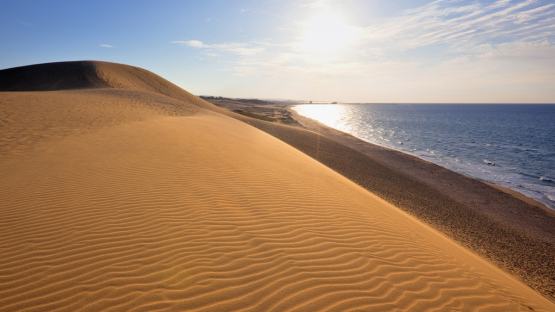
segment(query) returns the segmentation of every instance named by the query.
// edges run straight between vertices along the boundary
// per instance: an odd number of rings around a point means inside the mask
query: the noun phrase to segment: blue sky
[[[76,60],[101,60],[138,66],[154,72],[197,95],[361,102],[486,103],[555,103],[555,2],[542,0],[492,0],[486,1],[446,0],[442,1],[330,0],[315,0],[137,1],[14,1],[0,0],[0,69],[39,63]]]

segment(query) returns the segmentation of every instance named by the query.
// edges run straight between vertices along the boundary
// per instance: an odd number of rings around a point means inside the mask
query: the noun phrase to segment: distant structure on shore
[[[280,99],[276,100],[262,100],[254,98],[237,98],[217,96],[203,95],[198,95],[199,98],[206,100],[210,102],[219,101],[229,101],[240,102],[244,104],[264,105],[273,104],[286,104],[290,105],[305,104],[340,104],[336,101],[331,102],[329,101],[309,101],[299,100],[301,101],[293,100],[284,100]]]
[[[305,102],[301,102],[298,104],[338,104],[338,102],[337,101],[331,102],[318,102],[309,101]]]
[[[199,95],[198,97],[205,100],[209,101],[214,100],[221,100],[238,101],[236,102],[255,104],[262,105],[273,104],[273,102],[262,100],[251,98],[247,99],[239,98],[231,98],[219,96],[211,96]]]

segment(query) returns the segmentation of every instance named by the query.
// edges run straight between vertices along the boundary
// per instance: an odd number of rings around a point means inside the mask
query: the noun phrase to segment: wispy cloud
[[[265,50],[263,47],[248,47],[248,44],[244,43],[235,43],[211,44],[204,44],[203,42],[196,40],[189,40],[187,41],[176,41],[170,42],[197,48],[204,49],[208,51],[208,53],[215,55],[214,51],[215,52],[230,52],[238,55],[247,56],[252,56],[262,52]]]
[[[317,0],[313,2],[307,4],[301,5],[302,7],[317,8],[326,8],[324,9],[330,8],[330,3],[334,0]]]
[[[492,40],[496,41],[517,40],[526,38],[528,33],[550,27],[554,24],[555,10],[551,10],[555,4],[550,4],[534,8],[530,7],[539,1],[535,0],[516,1],[504,0],[499,0],[489,5],[485,5],[478,2],[467,4],[458,4],[462,1],[444,0],[439,0],[419,8],[405,11],[401,16],[387,20],[382,23],[365,28],[362,37],[370,41],[379,42],[382,46],[398,49],[408,49],[437,44],[449,45],[472,44],[478,44]],[[511,34],[511,38],[503,38],[503,35]]]
[[[108,48],[112,48],[115,46],[104,44],[102,44],[99,46]]]
[[[517,24],[521,24],[526,22],[532,20],[545,16],[551,15],[552,16],[554,12],[553,10],[547,11],[549,9],[555,6],[555,4],[549,4],[544,6],[533,9],[523,12],[516,14],[515,18],[516,18],[515,22],[513,23]]]
[[[34,26],[36,24],[27,21],[21,20],[16,20],[18,24],[19,23],[21,25],[28,27]]]
[[[507,6],[513,0],[499,0],[494,3],[488,6],[487,9],[495,9]]]
[[[200,41],[196,40],[190,40],[188,41],[175,41],[171,42],[174,43],[185,44],[192,47],[201,48],[208,47]]]

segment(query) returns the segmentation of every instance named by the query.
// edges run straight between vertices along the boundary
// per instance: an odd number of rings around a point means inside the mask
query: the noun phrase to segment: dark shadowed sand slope
[[[215,106],[200,99],[161,77],[141,68],[126,65],[96,61],[76,61],[72,62],[51,63],[26,66],[2,70],[0,77],[0,91],[48,91],[82,89],[109,88],[144,91],[157,93],[205,108],[210,108]]]
[[[293,143],[288,144],[228,115],[233,115],[199,99],[148,71],[129,66],[99,62],[71,62],[39,65],[0,71],[1,91],[0,95],[0,311],[401,311],[554,311],[555,305],[507,273],[469,252],[438,232],[317,161],[290,145],[312,147],[314,135],[324,143],[315,158],[335,152],[339,158],[354,150],[311,132],[264,123],[254,124]],[[392,193],[416,193],[411,184],[399,184]],[[374,170],[380,182],[380,170]]]

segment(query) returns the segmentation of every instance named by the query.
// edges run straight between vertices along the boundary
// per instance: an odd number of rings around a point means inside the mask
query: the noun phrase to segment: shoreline
[[[371,145],[398,153],[402,153],[408,156],[415,157],[423,161],[428,162],[416,156],[405,153],[404,152],[377,145],[369,142],[364,141],[348,133],[336,129],[326,125],[318,121],[301,115],[291,108],[293,105],[289,105],[285,108],[291,113],[293,119],[299,122],[300,125],[306,129],[312,131],[325,135],[341,143],[354,148],[360,151],[364,148],[359,149],[355,148],[361,145],[359,141]],[[555,216],[555,211],[543,203],[515,190],[497,184],[474,179],[475,180],[484,183],[509,195],[526,203],[539,208]]]
[[[551,214],[555,215],[555,210],[551,209],[544,204],[523,194],[519,192],[506,187],[501,186],[493,183],[483,182],[484,183],[490,186],[508,194],[511,196],[516,198],[531,205],[535,206]]]

